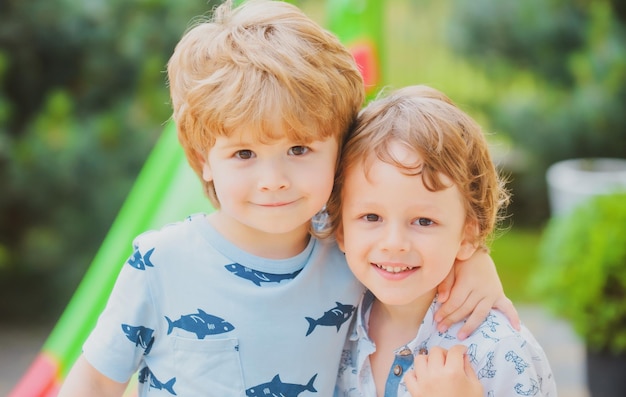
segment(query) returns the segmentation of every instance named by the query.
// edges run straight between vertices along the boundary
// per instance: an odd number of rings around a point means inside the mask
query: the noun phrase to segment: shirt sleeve
[[[148,354],[154,340],[157,321],[150,289],[149,272],[154,270],[149,258],[154,247],[144,246],[136,240],[133,253],[123,265],[104,310],[101,314],[96,325],[83,346],[83,353],[88,362],[104,375],[118,382],[126,382],[137,370],[145,354]]]
[[[556,396],[556,388],[549,364],[543,350],[526,329],[523,336],[517,335],[504,337],[492,345],[476,368],[476,372],[479,379],[483,384],[486,395],[503,396]]]

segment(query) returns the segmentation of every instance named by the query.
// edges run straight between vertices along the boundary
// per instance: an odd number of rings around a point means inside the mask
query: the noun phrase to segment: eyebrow
[[[438,216],[445,213],[446,209],[442,206],[440,206],[436,203],[428,203],[424,204],[417,203],[408,208],[412,211],[422,211],[431,213]],[[368,199],[366,198],[362,199],[359,197],[358,201],[354,200],[352,204],[349,208],[354,208],[354,202],[358,203],[359,208],[365,208],[365,210],[373,209],[371,211],[375,211],[382,206],[386,206],[386,203],[384,205],[374,201],[363,201]],[[343,206],[343,210],[346,210],[345,201],[344,199]],[[360,209],[359,212],[363,212],[363,209]]]
[[[236,141],[228,140],[228,142],[225,142],[220,144],[216,142],[215,146],[219,146],[217,147],[224,149],[229,149],[246,147],[250,147],[255,145],[257,145],[249,141]]]

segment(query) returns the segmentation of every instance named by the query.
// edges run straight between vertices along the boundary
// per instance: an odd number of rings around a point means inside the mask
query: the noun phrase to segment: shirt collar
[[[367,327],[369,316],[369,312],[375,299],[373,294],[367,289],[361,299],[361,301],[357,308],[357,312],[356,325],[353,332],[351,333],[350,338],[351,341],[356,341],[362,339],[369,341],[369,335],[368,337]]]
[[[430,338],[436,330],[437,324],[434,319],[434,314],[441,305],[437,300],[436,295],[425,315],[416,337],[406,347],[410,348],[413,352],[417,352],[421,347],[426,347]],[[350,336],[351,341],[365,340],[372,343],[368,335],[368,327],[369,313],[375,298],[372,292],[367,290],[362,297],[361,302],[358,306],[357,311],[356,325]]]

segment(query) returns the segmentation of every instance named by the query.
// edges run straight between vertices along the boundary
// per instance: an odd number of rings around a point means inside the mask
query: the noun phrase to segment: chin
[[[414,294],[409,295],[403,294],[402,295],[385,293],[378,294],[374,291],[372,291],[376,297],[377,300],[386,305],[393,306],[404,306],[412,304],[416,302],[419,297]]]

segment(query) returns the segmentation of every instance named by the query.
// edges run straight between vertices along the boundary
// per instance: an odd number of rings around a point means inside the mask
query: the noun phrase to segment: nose
[[[410,250],[410,243],[408,237],[408,232],[405,227],[401,224],[393,222],[388,222],[385,228],[383,228],[383,232],[379,240],[379,245],[382,250],[392,252],[404,252]]]
[[[290,186],[288,169],[284,163],[280,160],[267,160],[259,167],[258,174],[258,188],[262,191],[273,191],[286,189]]]

